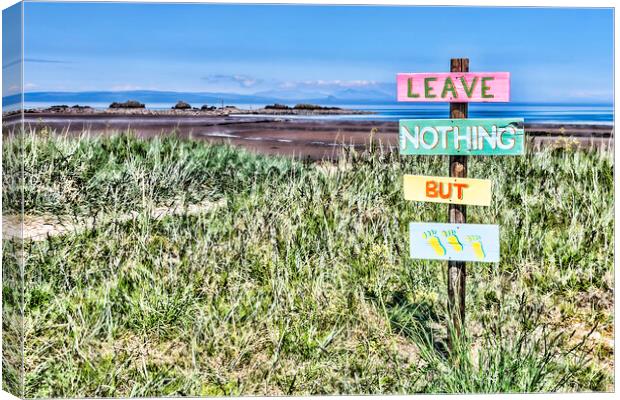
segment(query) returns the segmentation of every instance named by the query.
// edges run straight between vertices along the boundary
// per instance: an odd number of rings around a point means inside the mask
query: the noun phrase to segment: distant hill
[[[171,102],[176,102],[180,100],[197,103],[219,103],[220,101],[229,102],[257,102],[270,101],[271,99],[252,96],[240,95],[224,93],[202,93],[159,91],[136,90],[132,91],[99,91],[77,92],[29,92],[25,94],[25,102],[82,102],[86,103],[91,102],[116,102],[130,100],[135,100],[146,103]]]
[[[146,90],[120,91],[56,92],[25,92],[25,102],[42,102],[63,104],[68,103],[82,104],[108,102],[119,102],[129,100],[135,100],[145,103],[172,103],[182,100],[194,105],[206,104],[233,103],[267,104],[279,102],[284,103],[348,104],[383,104],[392,102],[396,100],[381,92],[365,93],[348,89],[335,95],[322,95],[318,93],[307,94],[296,97],[294,92],[265,92],[253,95],[225,93],[199,92],[150,91]],[[3,99],[4,104],[8,99]]]

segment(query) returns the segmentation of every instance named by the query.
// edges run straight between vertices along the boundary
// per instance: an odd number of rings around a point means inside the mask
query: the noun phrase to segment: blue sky
[[[394,7],[207,5],[202,4],[34,3],[25,4],[25,70],[24,87],[26,91],[73,91],[146,89],[197,92],[230,92],[248,94],[277,94],[281,96],[334,95],[347,91],[360,95],[395,91],[395,74],[399,72],[430,72],[447,71],[450,57],[469,56],[471,71],[508,71],[512,73],[512,100],[542,102],[611,102],[613,94],[613,14],[611,9]]]
[[[22,71],[20,59],[22,59],[20,34],[22,30],[21,20],[22,21],[21,7],[15,5],[4,10],[2,14],[3,18],[2,31],[2,36],[3,40],[2,47],[2,64],[3,62],[2,75],[3,82],[2,89],[2,97],[21,93]]]

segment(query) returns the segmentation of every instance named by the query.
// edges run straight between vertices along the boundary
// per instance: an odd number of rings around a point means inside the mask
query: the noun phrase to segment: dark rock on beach
[[[48,111],[53,112],[61,113],[66,112],[64,113],[79,112],[89,111],[93,110],[92,107],[88,106],[84,106],[78,105],[77,104],[70,107],[67,105],[54,105],[48,108]]]
[[[127,101],[122,103],[114,102],[110,104],[109,108],[116,109],[126,109],[145,108],[145,104],[133,100],[129,100]]]
[[[49,110],[53,112],[60,112],[65,111],[70,107],[67,105],[54,105],[50,107],[49,106]]]
[[[275,103],[276,104],[264,106],[266,107],[263,107],[268,110],[289,110],[290,108],[289,106],[281,104]]]
[[[294,106],[295,111],[296,110],[341,110],[341,108],[337,107],[326,107],[318,105],[310,104],[298,104]]]
[[[84,106],[78,105],[76,104],[71,107],[72,110],[82,111],[83,110],[89,110],[93,108],[89,106]]]
[[[175,106],[172,107],[172,109],[179,110],[187,110],[192,108],[191,105],[183,101],[178,101]]]

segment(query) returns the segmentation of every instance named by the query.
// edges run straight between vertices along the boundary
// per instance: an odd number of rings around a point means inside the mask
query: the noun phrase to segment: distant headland
[[[209,116],[248,115],[305,115],[309,116],[316,115],[353,115],[374,114],[370,111],[348,109],[332,106],[323,106],[314,104],[302,103],[291,106],[277,103],[266,105],[262,108],[250,109],[244,109],[229,105],[218,106],[205,104],[194,106],[186,101],[180,100],[169,109],[148,109],[145,104],[135,100],[128,100],[123,102],[113,102],[106,108],[95,108],[90,106],[77,104],[72,106],[64,104],[54,105],[44,108],[30,108],[23,111],[28,114],[50,114],[115,114],[148,115],[192,115]],[[13,111],[8,114],[18,113],[20,111]]]

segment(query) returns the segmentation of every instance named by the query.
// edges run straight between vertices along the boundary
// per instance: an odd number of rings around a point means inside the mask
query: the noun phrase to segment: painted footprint
[[[472,235],[467,237],[467,241],[471,244],[475,255],[478,259],[484,259],[486,254],[485,254],[481,241],[481,237],[476,235]]]
[[[459,239],[455,230],[447,230],[442,232],[443,236],[446,237],[447,242],[453,247],[456,252],[461,252],[464,248],[462,244]]]
[[[424,233],[423,234],[423,238],[427,240],[427,241],[431,246],[433,248],[437,255],[442,256],[446,255],[446,250],[442,243],[437,235],[437,233],[435,230],[431,230]]]

